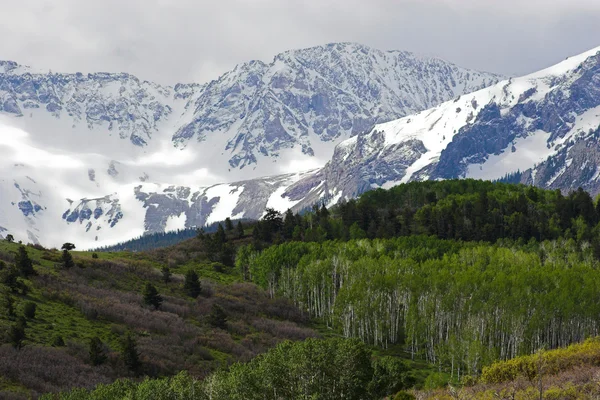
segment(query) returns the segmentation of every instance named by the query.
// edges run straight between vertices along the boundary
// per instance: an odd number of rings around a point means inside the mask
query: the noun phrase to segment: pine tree
[[[131,332],[128,332],[122,344],[121,356],[125,365],[133,372],[138,373],[141,367],[140,355],[137,349],[137,345],[136,341]]]
[[[75,266],[72,256],[70,253],[67,249],[64,249],[62,255],[62,259],[64,268],[69,269]]]
[[[188,270],[185,276],[184,289],[187,295],[196,299],[201,292],[201,287],[199,279],[197,273],[193,270]]]
[[[13,293],[17,292],[21,285],[19,281],[19,272],[15,266],[11,266],[2,274],[2,283],[8,287]]]
[[[103,344],[101,340],[97,337],[92,337],[89,342],[89,352],[90,362],[93,366],[97,366],[102,364],[108,359],[104,351]]]
[[[225,242],[226,244],[227,238],[226,233],[222,225],[219,223],[217,230],[217,231],[214,235],[213,242],[214,240],[215,245],[215,249],[216,251],[220,251],[221,247]]]
[[[159,308],[163,301],[162,296],[158,292],[155,286],[150,283],[146,283],[143,292],[143,297],[145,305],[150,305],[157,309]]]
[[[35,319],[35,317],[37,309],[37,305],[33,302],[26,302],[23,309],[23,314],[26,318],[31,319]]]
[[[7,317],[12,319],[16,316],[15,311],[14,300],[11,295],[7,292],[5,292],[4,295],[4,304],[6,312]]]
[[[36,272],[33,267],[33,263],[29,256],[25,247],[21,245],[18,249],[18,251],[16,255],[15,264],[19,271],[20,275],[26,278],[33,275],[36,275]]]
[[[24,319],[20,319],[19,321],[12,325],[8,333],[9,343],[17,350],[23,348],[23,342],[26,338],[25,328],[26,326]]]
[[[208,322],[214,327],[225,330],[227,327],[227,317],[223,309],[217,304],[213,304],[211,312],[208,316]]]
[[[70,251],[75,249],[76,247],[73,243],[67,242],[62,245],[61,249],[64,250]]]
[[[51,346],[54,347],[64,347],[65,345],[64,339],[63,339],[61,335],[57,335],[52,338]]]
[[[161,270],[162,274],[162,279],[164,283],[170,283],[172,274],[169,267],[168,266],[164,266]]]
[[[239,239],[242,239],[244,236],[244,229],[242,224],[241,221],[238,221],[237,228],[237,234]]]
[[[292,239],[295,227],[296,227],[296,219],[294,215],[290,209],[288,209],[285,214],[283,227],[284,235],[287,240]]]
[[[225,219],[225,228],[227,232],[230,232],[234,230],[234,227],[232,222],[230,218],[229,217]]]

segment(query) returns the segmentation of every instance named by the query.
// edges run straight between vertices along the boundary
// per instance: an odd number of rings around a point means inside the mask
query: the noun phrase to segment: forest
[[[78,252],[67,242],[60,251],[10,242],[0,242],[0,274],[4,305],[0,318],[5,344],[0,347],[0,397],[19,399],[45,395],[45,399],[121,398],[244,399],[362,399],[461,398],[498,398],[508,386],[550,390],[553,376],[575,385],[576,363],[590,376],[597,366],[596,358],[600,305],[600,205],[582,189],[567,194],[503,182],[454,180],[403,184],[388,190],[378,189],[330,208],[320,205],[300,213],[266,210],[261,221],[226,221],[194,232],[194,237],[180,243],[175,233],[166,240],[179,243],[154,249],[163,239],[147,237],[131,244],[153,247],[143,251],[116,251]],[[538,369],[561,359],[560,368]]]

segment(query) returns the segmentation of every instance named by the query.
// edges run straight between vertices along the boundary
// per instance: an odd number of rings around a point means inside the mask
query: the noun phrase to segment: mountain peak
[[[600,193],[600,87],[600,48],[595,48],[533,74],[507,80],[441,104],[433,108],[392,121],[376,125],[370,132],[348,139],[337,146],[333,157],[323,169],[287,189],[286,194],[302,198],[301,207],[324,198],[331,199],[349,198],[376,187],[388,187],[415,180],[460,178],[503,179],[508,176],[514,181],[551,189],[572,190],[580,186],[594,194]],[[320,187],[319,191],[307,195],[301,188]]]
[[[167,87],[141,80],[130,74],[101,72],[85,74],[28,73],[15,63],[3,62],[0,67],[10,73],[0,73],[0,110],[12,128],[0,125],[0,131],[21,132],[24,140],[11,142],[11,152],[0,164],[0,209],[0,225],[20,236],[48,243],[56,229],[61,229],[60,240],[72,240],[94,247],[128,239],[132,235],[180,227],[198,226],[229,216],[259,218],[265,207],[290,208],[300,201],[282,198],[284,189],[303,176],[296,172],[321,167],[330,158],[336,144],[347,138],[369,130],[376,124],[426,109],[457,96],[498,82],[498,76],[465,69],[446,62],[429,63],[399,52],[383,52],[353,43],[335,43],[282,53],[270,63],[252,61],[242,64],[206,85],[184,84]],[[238,182],[234,184],[214,185],[219,182]]]

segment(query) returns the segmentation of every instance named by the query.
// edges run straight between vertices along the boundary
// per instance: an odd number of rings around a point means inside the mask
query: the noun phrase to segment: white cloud
[[[210,80],[238,63],[253,59],[270,60],[274,54],[286,50],[337,41],[353,41],[384,49],[401,49],[437,55],[468,67],[507,73],[527,73],[554,63],[569,54],[575,54],[597,46],[600,35],[600,2],[596,0],[509,0],[501,1],[459,0],[371,0],[311,0],[300,2],[269,0],[222,0],[218,2],[186,0],[107,0],[100,2],[73,0],[23,0],[16,2],[3,0],[0,33],[5,39],[0,44],[0,57],[59,71],[127,71],[148,79],[170,84],[177,82]]]

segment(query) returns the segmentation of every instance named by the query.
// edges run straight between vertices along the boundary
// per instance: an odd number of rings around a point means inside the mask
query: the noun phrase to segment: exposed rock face
[[[468,70],[438,59],[420,57],[411,53],[396,51],[386,52],[351,43],[341,43],[281,53],[269,64],[257,61],[241,64],[209,84],[177,84],[171,87],[141,80],[134,76],[123,73],[64,74],[38,71],[6,60],[0,63],[0,113],[33,118],[51,117],[68,121],[74,129],[104,129],[139,147],[145,147],[154,139],[167,135],[174,146],[187,147],[192,139],[200,143],[193,146],[223,146],[213,150],[224,154],[224,163],[216,168],[241,168],[258,163],[260,159],[278,157],[283,149],[299,148],[306,157],[315,156],[321,142],[338,142],[355,134],[366,131],[377,123],[387,121],[431,107],[456,96],[494,84],[502,78],[498,75]]]
[[[278,54],[270,64],[254,61],[240,65],[217,80],[210,83],[194,103],[195,108],[194,117],[189,123],[180,127],[172,139],[183,146],[193,138],[203,142],[214,132],[227,132],[229,139],[225,148],[234,154],[229,163],[234,168],[256,163],[258,155],[278,155],[281,149],[299,146],[304,154],[314,155],[315,136],[326,142],[349,137],[368,130],[376,124],[425,109],[462,94],[488,86],[500,80],[497,75],[469,71],[438,59],[422,58],[407,52],[385,52],[350,43],[339,43]]]
[[[420,113],[376,126],[372,131],[347,140],[337,146],[332,160],[321,170],[288,188],[287,192],[291,197],[311,200],[349,198],[375,187],[389,187],[399,183],[417,180],[470,177],[488,179],[500,179],[510,175],[512,180],[552,189],[571,190],[581,186],[595,195],[600,193],[599,137],[600,133],[600,47],[567,60],[553,67],[528,76],[507,80],[485,89],[461,97]],[[319,192],[308,195],[309,189],[321,184]]]
[[[125,73],[57,73],[40,71],[8,61],[0,61],[0,143],[7,156],[0,158],[0,225],[18,237],[57,246],[66,241],[77,242],[78,248],[93,247],[122,241],[141,234],[197,226],[230,217],[259,218],[267,207],[300,209],[322,199],[336,200],[322,191],[344,188],[337,198],[354,195],[385,182],[385,176],[404,173],[396,163],[399,154],[407,160],[418,159],[427,147],[418,139],[392,147],[382,157],[370,147],[384,144],[385,136],[365,135],[374,125],[423,110],[463,94],[499,82],[500,76],[469,70],[441,60],[399,51],[386,52],[347,42],[284,52],[268,63],[253,61],[240,65],[209,84],[180,84],[166,86],[146,81]],[[327,162],[336,144],[355,135],[357,155],[343,160],[346,150],[336,152],[334,160],[341,164],[335,169],[298,173]],[[234,182],[217,186],[214,182]]]

